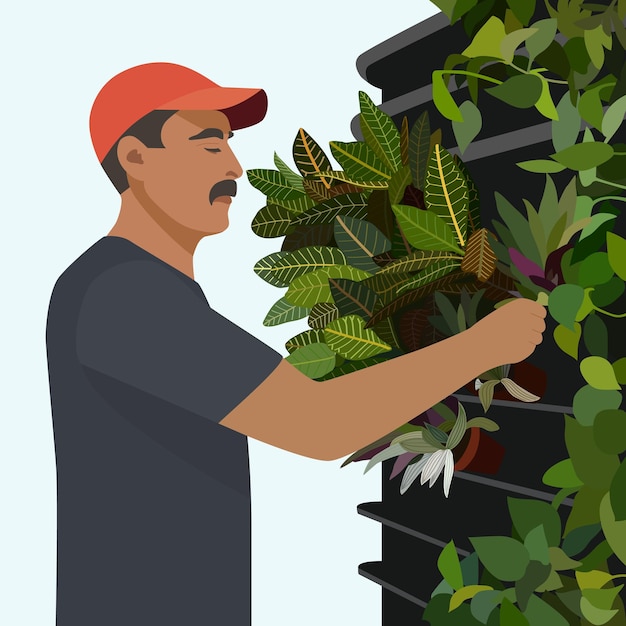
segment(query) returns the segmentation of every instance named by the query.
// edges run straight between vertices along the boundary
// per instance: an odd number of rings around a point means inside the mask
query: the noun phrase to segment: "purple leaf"
[[[517,250],[510,247],[508,251],[512,262],[519,271],[526,277],[536,276],[545,277],[544,270],[538,265],[523,255]]]
[[[573,248],[573,244],[567,244],[549,254],[546,261],[546,276],[557,277],[556,285],[565,283],[561,266],[564,253]]]
[[[417,454],[412,452],[406,452],[406,453],[399,455],[396,459],[391,473],[389,477],[389,480],[393,479],[407,467],[410,462]]]
[[[543,276],[536,276],[532,275],[528,277],[534,284],[546,289],[549,293],[556,287],[555,283],[548,279]]]

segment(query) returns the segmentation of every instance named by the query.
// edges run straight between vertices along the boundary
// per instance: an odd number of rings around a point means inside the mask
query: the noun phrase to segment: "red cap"
[[[93,146],[101,163],[109,151],[126,130],[145,115],[155,110],[219,110],[225,114],[234,130],[254,125],[264,118],[267,108],[267,95],[262,89],[221,87],[204,76],[186,67],[169,63],[150,63],[133,67],[118,74],[108,81],[96,96],[90,115],[90,130]]]

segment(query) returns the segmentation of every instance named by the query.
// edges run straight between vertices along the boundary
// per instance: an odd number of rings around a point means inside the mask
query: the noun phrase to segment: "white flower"
[[[432,487],[443,470],[444,494],[446,498],[448,497],[454,471],[454,458],[451,450],[447,449],[442,449],[431,453],[425,453],[421,459],[417,462],[408,466],[405,470],[399,492],[403,495],[413,482],[421,475],[420,481],[422,485],[429,481],[429,487]]]
[[[429,481],[429,487],[432,487],[443,470],[444,476],[443,480],[444,484],[444,494],[446,498],[448,497],[454,470],[454,460],[452,451],[449,449],[444,449],[433,452],[421,470],[421,476],[420,481],[422,485]]]

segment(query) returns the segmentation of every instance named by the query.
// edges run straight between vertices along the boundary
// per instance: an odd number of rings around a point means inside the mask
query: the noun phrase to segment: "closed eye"
[[[206,151],[213,153],[217,153],[221,152],[221,149],[219,148],[205,148]]]

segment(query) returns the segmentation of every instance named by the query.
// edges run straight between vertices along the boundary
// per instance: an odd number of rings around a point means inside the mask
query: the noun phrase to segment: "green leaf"
[[[271,308],[263,321],[263,326],[272,326],[296,320],[301,319],[309,314],[310,309],[306,307],[297,306],[289,302],[283,297],[276,302]]]
[[[303,195],[303,191],[293,188],[288,180],[279,171],[266,169],[252,169],[247,171],[248,180],[252,185],[267,196],[283,200],[288,200],[297,199]]]
[[[459,269],[461,265],[461,258],[436,261],[420,272],[400,287],[397,291],[397,295],[401,295],[407,291],[431,284],[437,280]]]
[[[610,488],[610,499],[611,507],[614,513],[615,519],[619,522],[626,521],[626,499],[623,494],[626,494],[626,461],[622,461],[613,478]],[[622,422],[621,426],[622,444],[619,448],[626,448],[624,444],[624,418],[626,415],[622,411]]]
[[[524,25],[528,24],[533,16],[535,11],[535,0],[507,0],[507,4],[510,8],[517,19]]]
[[[543,87],[541,78],[536,75],[530,74],[521,74],[509,78],[501,84],[485,89],[488,93],[512,106],[523,109],[532,107],[537,103],[541,96]]]
[[[470,540],[477,553],[479,558],[488,571],[499,580],[506,581],[515,581],[521,579],[529,562],[528,552],[523,544],[512,538],[503,536],[472,537]]]
[[[603,533],[611,548],[617,557],[626,565],[626,520],[618,521],[611,506],[611,497],[608,492],[603,498],[600,507],[600,515]]]
[[[430,125],[428,112],[424,111],[417,119],[412,128],[409,137],[409,162],[414,185],[419,189],[423,191],[430,149]]]
[[[578,109],[580,116],[584,121],[588,122],[591,126],[600,130],[602,126],[604,117],[603,104],[600,96],[601,88],[596,88],[585,91],[580,97],[578,104]],[[593,141],[593,137],[591,134],[591,141]],[[585,134],[589,137],[590,133]]]
[[[550,89],[549,84],[546,79],[540,76],[542,85],[541,95],[535,104],[537,111],[547,118],[554,121],[559,119],[557,110],[554,103]]]
[[[524,616],[528,619],[529,626],[569,626],[569,622],[554,608],[534,594],[530,596],[527,608],[524,612]]]
[[[585,294],[584,289],[578,285],[568,284],[563,284],[556,287],[549,295],[549,299],[548,306],[550,314],[557,322],[574,332],[576,316],[583,302]]]
[[[492,420],[484,417],[476,417],[468,420],[467,424],[467,428],[480,428],[489,432],[494,432],[500,429],[499,425]]]
[[[577,555],[587,548],[594,538],[597,536],[601,529],[601,526],[598,520],[598,523],[578,527],[566,535],[562,544],[563,552],[568,556]],[[561,569],[567,569],[566,566]]]
[[[622,385],[626,385],[626,357],[623,357],[614,362],[613,366],[617,380]]]
[[[515,583],[515,595],[517,604],[522,611],[525,611],[531,596],[536,589],[547,583],[552,570],[548,563],[542,563],[532,558],[523,577]],[[544,545],[543,550],[537,548],[544,553],[544,560],[549,561],[548,547]]]
[[[517,166],[526,171],[537,173],[555,173],[565,170],[565,166],[554,161],[542,159],[536,159],[516,163]]]
[[[565,552],[565,551],[558,547],[550,547],[549,550],[550,558],[550,562],[554,570],[559,571],[575,569],[580,565],[580,561],[572,560]]]
[[[497,191],[494,195],[498,212],[504,221],[512,239],[511,244],[506,243],[507,247],[514,247],[520,251],[526,257],[538,265],[542,263],[541,256],[531,230],[529,224],[520,211],[516,208]],[[494,226],[498,229],[498,223],[494,221]]]
[[[592,604],[588,597],[585,597],[585,592],[583,592],[583,597],[581,598],[580,605],[583,617],[590,623],[596,625],[602,625],[608,622],[618,613],[617,609],[610,610],[598,608]],[[608,590],[592,590],[595,591],[610,591]]]
[[[301,176],[296,173],[280,158],[276,152],[274,154],[274,163],[278,170],[292,187],[302,193],[305,193]]]
[[[358,193],[349,193],[334,197],[315,206],[303,213],[293,219],[292,225],[308,225],[327,224],[332,223],[337,215],[343,215],[362,219],[366,218],[368,203],[367,198],[364,194]]]
[[[347,278],[352,280],[359,281],[369,277],[371,274],[346,265],[337,265],[337,266],[320,269],[309,272],[299,277],[292,282],[285,295],[286,300],[295,305],[305,307],[313,307],[316,303],[324,301],[329,301],[331,298],[330,288],[328,282],[328,278]]]
[[[601,130],[607,141],[611,139],[621,125],[626,115],[626,95],[621,97],[611,104],[604,114]]]
[[[440,554],[437,561],[437,566],[440,572],[448,584],[455,590],[463,588],[463,578],[460,563],[454,541],[450,541],[443,549]]]
[[[300,347],[303,347],[312,343],[319,343],[323,342],[323,330],[317,329],[310,329],[312,330],[303,331],[285,342],[285,348],[290,354]]]
[[[578,282],[581,287],[589,287],[603,284],[609,281],[613,276],[613,270],[609,262],[609,258],[606,252],[597,252],[590,255],[582,261],[579,271],[579,278]]]
[[[453,251],[463,255],[463,250],[459,247],[453,232],[444,219],[432,212],[405,205],[392,205],[392,209],[404,234],[411,245],[416,248],[422,250]]]
[[[543,565],[549,565],[550,561],[549,548],[544,527],[543,525],[539,525],[528,532],[524,540],[524,544],[528,551],[531,561],[537,561]],[[548,571],[540,582],[544,582],[550,572]],[[537,586],[533,585],[533,590]],[[560,534],[558,543],[560,543]]]
[[[626,240],[612,232],[607,232],[607,249],[609,262],[615,274],[624,281],[626,281]]]
[[[501,44],[507,35],[504,24],[498,17],[491,16],[475,35],[471,43],[462,53],[465,56],[470,58],[481,57],[490,57],[500,59],[504,59],[501,50]]]
[[[590,314],[585,321],[583,337],[585,345],[590,354],[607,358],[609,341],[608,336],[608,330],[605,324],[598,314]]]
[[[526,42],[526,47],[531,62],[551,44],[555,36],[557,28],[557,20],[552,18],[537,21],[532,24],[532,28],[537,31],[529,37]],[[527,5],[526,0],[519,0],[522,4]]]
[[[322,149],[318,144],[304,129],[300,128],[293,143],[293,158],[301,174],[306,177],[318,175],[320,172],[332,169],[330,161]],[[330,183],[322,179],[321,181],[328,190],[330,187]]]
[[[369,319],[373,313],[379,296],[371,289],[367,287],[364,283],[352,281],[347,279],[329,279],[329,283],[332,296],[342,316],[351,315],[359,315],[365,319]]]
[[[452,127],[461,155],[478,134],[482,127],[482,117],[480,111],[472,101],[469,100],[464,102],[460,105],[459,109],[463,117],[464,122],[452,121]]]
[[[386,166],[395,171],[402,166],[402,162],[400,146],[400,134],[391,117],[374,104],[370,97],[365,92],[359,91],[360,112],[360,126],[364,139]]]
[[[549,156],[558,162],[575,171],[586,170],[601,165],[610,159],[615,154],[611,145],[600,142],[589,142],[576,144]]]
[[[411,183],[412,178],[409,166],[404,166],[393,174],[390,179],[388,185],[388,191],[391,204],[400,203],[404,196],[406,188]]]
[[[589,356],[582,360],[580,364],[580,370],[587,383],[593,387],[600,390],[619,390],[620,386],[617,380],[612,366],[610,362],[603,358],[598,356]]]
[[[585,385],[578,390],[575,395],[573,401],[573,413],[579,423],[584,426],[592,426],[594,422],[596,414],[600,411],[617,409],[620,405],[622,400],[622,396],[620,392],[615,390],[605,390],[597,389],[589,385]]]
[[[300,214],[315,205],[315,201],[307,195],[303,195],[295,199],[291,199],[287,200],[267,197],[267,205],[275,205],[287,209],[293,214]]]
[[[583,484],[579,477],[577,476],[571,459],[567,458],[557,463],[548,469],[544,474],[542,478],[543,483],[549,486],[560,488],[578,488]]]
[[[392,273],[405,272],[414,272],[422,270],[435,261],[459,259],[458,253],[451,252],[416,250],[410,254],[387,265],[379,270],[378,274],[381,275]]]
[[[500,612],[500,620],[499,622],[500,626],[530,626],[528,620],[512,602],[505,597],[502,601]]]
[[[469,170],[463,161],[459,158],[455,156],[454,159],[457,166],[463,175],[468,189],[469,198],[468,199],[468,232],[470,235],[481,228],[481,210],[480,197],[478,189],[470,174]]]
[[[339,312],[337,307],[334,302],[319,302],[313,306],[309,315],[308,322],[309,326],[313,329],[324,329],[327,324],[339,317]]]
[[[297,278],[311,271],[347,264],[347,260],[342,251],[334,247],[318,246],[309,246],[290,252],[281,252],[270,254],[262,259],[255,265],[254,270],[259,276],[271,284],[280,287],[286,287]]]
[[[543,526],[547,540],[549,545],[556,546],[560,545],[561,529],[561,524],[559,516],[556,511],[549,503],[537,500],[508,497],[507,499],[509,511],[514,525],[520,537],[524,540],[529,532],[539,526]]]
[[[424,192],[424,198],[428,209],[440,217],[448,224],[455,234],[459,245],[463,247],[467,240],[467,227],[469,203],[469,192],[464,176],[455,163],[452,155],[438,144],[436,144],[430,156],[426,177]]]
[[[598,69],[602,68],[604,61],[604,48],[610,48],[610,45],[606,45],[607,38],[602,25],[590,30],[585,28],[584,32],[584,40],[587,51],[594,67]],[[609,36],[608,43],[610,44],[611,40]]]
[[[378,180],[382,179],[387,180],[391,177],[392,172],[388,166],[377,156],[375,151],[365,142],[354,142],[348,143],[331,141],[330,146],[333,155],[349,177],[355,180]]]
[[[335,219],[334,230],[335,239],[339,247],[346,257],[351,266],[373,273],[377,272],[380,268],[372,259],[372,257],[387,251],[391,248],[391,242],[375,226],[364,220],[347,216],[338,215]]]
[[[330,348],[338,354],[349,360],[356,360],[365,359],[391,350],[391,346],[384,342],[372,331],[364,328],[364,320],[355,314],[337,319],[329,324],[324,331],[326,342]]]
[[[493,587],[486,585],[477,585],[469,585],[458,589],[451,597],[449,607],[449,611],[452,611],[456,609],[466,600],[471,599],[479,592],[493,590]]]
[[[580,132],[581,122],[581,118],[576,107],[571,101],[569,93],[565,93],[561,98],[556,108],[558,119],[553,120],[551,127],[552,135],[552,140],[554,148],[557,153],[575,144],[578,138]]]
[[[291,364],[311,379],[316,379],[330,372],[335,366],[336,355],[325,343],[313,343],[306,346],[298,348],[291,354],[284,359]]]
[[[505,62],[510,64],[513,60],[516,51],[522,43],[537,32],[537,29],[533,28],[524,28],[520,29],[517,29],[510,32],[505,36],[500,45],[501,55]]]
[[[566,537],[579,528],[595,524],[599,524],[600,520],[599,515],[599,508],[600,502],[606,490],[598,490],[585,485],[578,490],[574,498],[574,504],[568,517],[566,525],[565,534]],[[568,546],[567,550],[565,541],[563,547],[567,554],[571,556],[577,553],[571,551]]]
[[[566,416],[565,438],[568,451],[570,455],[576,475],[581,479],[585,485],[597,490],[607,491],[620,462],[617,457],[603,452],[596,446],[593,440],[593,431],[591,427],[584,427],[571,417]]]
[[[292,228],[291,220],[292,216],[291,212],[285,208],[270,204],[259,210],[252,221],[251,227],[254,233],[259,236],[265,238],[272,238],[286,235]]]
[[[441,114],[448,119],[454,121],[463,122],[463,118],[459,108],[456,104],[452,96],[449,91],[444,78],[444,72],[440,70],[432,72],[432,88],[433,102]]]
[[[580,323],[574,322],[572,330],[560,323],[553,331],[553,336],[556,344],[562,351],[576,360],[578,360],[578,352],[579,344],[582,332]]]

